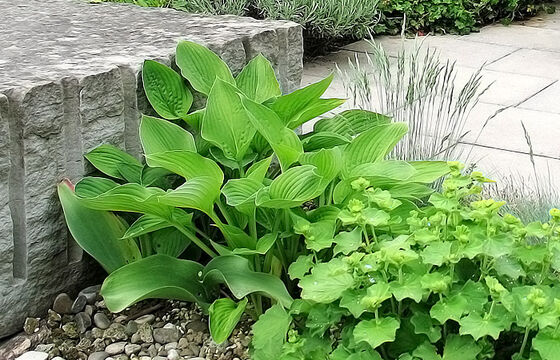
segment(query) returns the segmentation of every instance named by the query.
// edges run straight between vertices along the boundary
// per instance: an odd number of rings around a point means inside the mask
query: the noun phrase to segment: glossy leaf
[[[152,60],[145,60],[142,70],[142,81],[147,98],[154,109],[159,115],[166,119],[178,119],[186,116],[193,102],[193,97],[190,91],[179,74],[172,69],[164,65]]]
[[[228,66],[214,52],[203,46],[190,41],[182,41],[178,43],[176,51],[176,62],[181,71],[182,76],[188,80],[194,89],[206,95],[208,95],[216,79],[220,79],[231,84],[235,84],[235,81]]]
[[[107,175],[117,179],[131,181],[139,177],[143,167],[141,163],[137,159],[123,151],[109,144],[105,144],[97,147],[85,155],[85,158],[95,167],[100,171]],[[129,166],[131,170],[136,173],[131,176],[124,176],[123,172],[119,169],[126,165]]]
[[[243,313],[248,302],[246,298],[237,304],[232,300],[228,298],[222,298],[214,301],[209,308],[209,327],[212,338],[218,344],[222,343],[227,340],[235,328]]]
[[[84,251],[91,255],[109,273],[110,273],[127,264],[137,261],[141,258],[140,252],[134,240],[120,240],[126,230],[124,222],[112,213],[105,211],[93,210],[82,205],[80,201],[75,195],[69,182],[63,182],[58,185],[58,195],[62,205],[66,222],[72,236]]]
[[[236,79],[237,87],[250,99],[258,103],[262,103],[267,100],[282,94],[280,87],[271,64],[261,53],[249,61],[249,62],[238,75]]]

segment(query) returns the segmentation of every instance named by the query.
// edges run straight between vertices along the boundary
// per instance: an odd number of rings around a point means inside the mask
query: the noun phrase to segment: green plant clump
[[[199,44],[179,42],[175,59],[181,74],[156,61],[145,61],[141,75],[147,97],[159,117],[143,116],[139,128],[145,163],[113,146],[103,144],[85,155],[87,160],[105,176],[88,176],[74,186],[65,180],[58,188],[68,227],[79,245],[97,260],[109,274],[100,291],[110,311],[119,311],[148,297],[196,302],[209,316],[210,331],[216,343],[225,342],[245,312],[258,321],[253,325],[252,359],[477,359],[504,358],[516,352],[516,358],[553,359],[560,340],[557,334],[560,296],[556,270],[560,268],[559,210],[553,210],[551,222],[525,225],[512,216],[498,214],[503,203],[481,198],[481,184],[490,181],[478,173],[463,176],[460,164],[441,161],[404,161],[391,158],[394,147],[407,134],[408,126],[371,111],[351,110],[316,121],[310,134],[298,134],[295,129],[343,104],[343,100],[322,98],[333,76],[283,96],[271,65],[262,55],[254,57],[236,77],[217,55]],[[204,109],[192,110],[194,97],[206,98]],[[441,192],[434,192],[430,185],[448,175]]]
[[[328,242],[328,247],[301,257],[288,268],[291,279],[298,279],[301,295],[288,312],[272,307],[255,325],[256,330],[271,327],[273,322],[289,324],[273,334],[256,331],[253,343],[259,352],[261,345],[267,354],[260,358],[303,359],[397,359],[401,360],[426,359],[466,360],[487,359],[557,359],[560,342],[560,286],[557,273],[560,269],[560,209],[550,211],[551,219],[546,223],[534,222],[525,226],[515,216],[498,214],[504,203],[482,198],[482,184],[490,181],[477,172],[467,175],[462,174],[460,163],[450,163],[452,174],[443,182],[443,190],[430,196],[427,203],[402,218],[391,212],[401,204],[389,192],[376,188],[365,177],[354,180],[346,207],[333,216],[334,235]],[[304,223],[295,225],[309,246],[317,241],[317,231]]]

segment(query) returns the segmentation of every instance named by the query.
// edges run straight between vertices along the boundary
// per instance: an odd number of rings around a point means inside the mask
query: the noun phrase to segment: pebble
[[[42,352],[44,352],[49,353],[55,346],[55,344],[53,343],[49,344],[40,344],[36,346],[35,351]]]
[[[113,355],[115,355],[123,353],[127,344],[126,342],[116,342],[118,343],[113,343],[108,345],[105,349],[105,352],[112,356]]]
[[[125,327],[121,324],[116,323],[112,323],[105,331],[104,336],[114,341],[119,340],[125,340],[129,338],[126,334]]]
[[[135,320],[134,321],[139,325],[141,325],[147,323],[153,323],[155,319],[155,316],[151,314],[147,314],[140,317]]]
[[[92,322],[90,316],[84,312],[80,312],[75,316],[75,320],[77,327],[78,331],[81,333],[85,333],[88,328],[92,325]]]
[[[137,334],[139,334],[141,340],[146,343],[153,343],[154,341],[152,328],[150,324],[148,323],[144,323],[144,324],[140,326],[137,332]]]
[[[124,350],[126,355],[130,356],[131,354],[135,354],[141,351],[141,346],[136,344],[129,344],[125,346]]]
[[[31,318],[30,317],[26,318],[23,328],[25,333],[29,335],[33,334],[39,327],[39,319],[35,318]]]
[[[72,306],[73,302],[71,298],[65,293],[61,293],[55,298],[52,309],[56,312],[60,314],[68,314],[72,313]]]
[[[101,329],[107,329],[110,325],[111,323],[107,316],[103,313],[99,312],[94,315],[93,321],[96,327],[100,328]]]
[[[172,350],[169,350],[167,357],[170,360],[178,360],[180,359],[180,355],[179,354],[175,349],[170,349]]]
[[[93,316],[94,308],[93,306],[88,304],[88,305],[85,306],[84,311],[84,312],[89,315],[88,316],[92,317]]]
[[[87,303],[87,298],[83,295],[78,295],[71,307],[71,311],[75,314],[83,311]]]
[[[30,351],[23,354],[16,358],[16,360],[47,360],[48,358],[48,353],[35,351]]]
[[[138,324],[132,320],[128,322],[125,327],[125,331],[128,336],[130,336],[137,332],[138,330]]]
[[[109,354],[107,352],[103,351],[99,351],[97,352],[92,353],[88,356],[88,360],[103,360],[107,359],[108,356],[109,358]]]
[[[55,356],[52,360],[65,360],[65,359],[59,356]]]
[[[79,337],[79,332],[77,326],[75,322],[68,322],[62,326],[62,329],[66,336],[72,339],[75,339]]]
[[[81,291],[80,291],[79,295],[83,295],[86,299],[88,304],[92,305],[93,304],[94,304],[97,298],[99,292],[101,288],[101,285],[93,285],[95,286],[91,286],[87,287]]]
[[[173,328],[165,328],[154,329],[153,332],[153,337],[155,341],[161,344],[165,344],[173,342],[177,342],[179,339],[179,332],[178,330],[174,325]]]

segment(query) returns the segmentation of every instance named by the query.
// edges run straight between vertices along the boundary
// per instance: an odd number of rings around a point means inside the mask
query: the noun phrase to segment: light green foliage
[[[482,198],[481,187],[490,180],[478,173],[464,174],[460,163],[450,162],[438,174],[449,172],[440,190],[403,216],[397,210],[406,203],[393,197],[392,191],[375,188],[367,178],[359,178],[351,182],[337,217],[333,241],[329,246],[300,257],[290,268],[291,277],[297,280],[306,306],[294,305],[291,312],[294,330],[288,335],[288,342],[303,343],[318,336],[332,340],[331,346],[325,348],[322,358],[360,356],[364,350],[376,351],[385,359],[463,359],[467,360],[501,358],[525,359],[531,354],[531,358],[553,359],[560,344],[560,287],[555,268],[560,242],[560,210],[552,210],[549,222],[524,224],[512,215],[500,215],[504,203]],[[288,347],[284,345],[283,359],[289,359]],[[325,314],[318,327],[317,313]],[[437,176],[426,176],[425,180],[436,180]],[[512,346],[503,349],[502,342]],[[386,214],[382,219],[378,219],[380,213]],[[428,165],[420,163],[418,169]],[[295,229],[305,236],[305,231]],[[441,164],[433,162],[435,168]]]

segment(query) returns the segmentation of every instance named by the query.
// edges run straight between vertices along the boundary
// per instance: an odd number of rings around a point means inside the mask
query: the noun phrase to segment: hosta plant
[[[257,317],[269,306],[290,309],[293,300],[289,292],[297,289],[286,273],[293,261],[310,250],[318,252],[331,246],[336,216],[352,193],[352,183],[359,178],[368,179],[397,199],[389,212],[396,219],[417,208],[414,201],[432,193],[427,185],[448,172],[444,162],[408,162],[385,159],[408,129],[405,124],[391,122],[388,117],[362,110],[346,111],[332,117],[319,120],[311,133],[299,136],[295,130],[305,123],[341,105],[343,100],[321,98],[333,76],[283,96],[271,65],[263,56],[256,56],[236,77],[218,56],[204,47],[191,42],[180,42],[177,48],[176,62],[181,74],[153,60],[144,62],[142,75],[146,96],[159,117],[143,116],[139,130],[145,163],[111,145],[102,145],[87,154],[87,160],[105,176],[83,178],[73,189],[68,182],[60,184],[59,191],[69,228],[79,244],[110,272],[101,290],[109,310],[118,311],[145,298],[172,298],[196,302],[210,314],[210,330],[217,343],[227,338],[245,310]],[[194,111],[192,105],[194,96],[205,98],[205,107]],[[307,226],[313,230],[308,242],[303,242],[300,235]]]
[[[290,309],[274,305],[254,324],[253,359],[394,359],[405,360],[558,359],[560,346],[560,210],[552,209],[550,222],[524,224],[515,216],[499,213],[504,203],[482,198],[481,193],[483,184],[490,181],[479,173],[463,174],[459,163],[450,163],[450,175],[443,183],[443,191],[431,194],[426,203],[406,214],[398,211],[403,201],[378,186],[379,182],[363,177],[352,180],[343,207],[336,209],[319,208],[306,214],[309,219],[316,212],[323,213],[321,227],[305,219],[303,213],[294,223],[294,231],[300,234],[310,251],[288,267],[290,277],[298,281],[302,298],[294,301]],[[328,229],[328,236],[323,236],[323,227]]]

